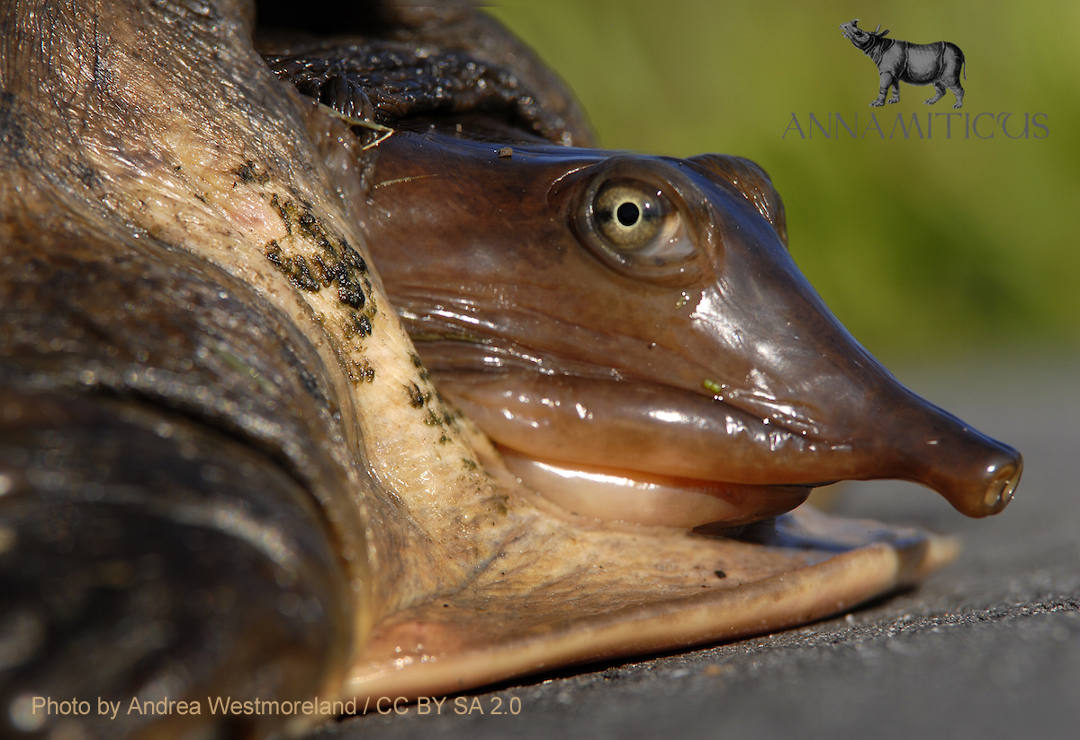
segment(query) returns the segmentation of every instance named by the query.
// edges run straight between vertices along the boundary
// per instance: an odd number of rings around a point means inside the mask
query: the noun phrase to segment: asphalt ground
[[[311,738],[534,738],[567,737],[856,738],[1075,738],[1080,736],[1080,504],[1075,467],[1080,461],[1080,359],[1039,356],[1035,359],[968,363],[898,373],[907,385],[981,429],[1019,448],[1025,457],[1025,472],[1015,500],[1001,516],[968,521],[927,490],[903,483],[849,484],[838,492],[837,512],[913,524],[962,536],[963,550],[957,561],[919,586],[878,600],[848,614],[795,629],[700,650],[523,679],[490,690],[448,699],[439,712],[411,706],[405,714],[348,718],[319,729]]]

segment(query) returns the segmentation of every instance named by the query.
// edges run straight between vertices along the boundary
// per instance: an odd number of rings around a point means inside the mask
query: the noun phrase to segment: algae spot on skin
[[[421,380],[426,382],[430,380],[430,372],[425,368],[421,359],[417,354],[411,352],[410,356],[413,366],[419,370],[419,376]],[[439,401],[443,401],[436,389],[435,394]]]
[[[430,399],[432,395],[431,391],[423,391],[417,383],[413,382],[406,387],[409,397],[410,406],[418,409],[423,407]]]
[[[371,336],[373,329],[372,323],[368,317],[362,313],[356,312],[351,312],[342,326],[342,332],[345,337],[350,338],[357,336],[364,338]]]
[[[260,171],[257,163],[249,159],[232,171],[242,183],[249,184],[253,183],[258,184],[264,184],[268,182],[270,178],[269,173],[264,169]]]
[[[352,361],[346,364],[346,369],[349,380],[355,385],[364,382],[370,384],[374,382],[376,374],[375,369],[367,360],[362,359],[358,361]]]
[[[310,292],[318,292],[320,288],[318,283],[313,276],[306,260],[302,255],[290,256],[285,254],[277,240],[270,240],[264,248],[264,254],[267,259],[298,288]]]
[[[270,204],[277,212],[286,230],[288,236],[292,236],[292,223],[289,217],[288,211],[285,209],[276,193],[271,195]]]
[[[301,236],[316,249],[305,254],[286,253],[277,240],[271,240],[265,250],[266,256],[278,269],[287,274],[296,286],[312,292],[336,284],[338,301],[354,309],[367,309],[365,321],[356,320],[354,328],[364,336],[371,334],[371,320],[378,311],[371,298],[372,284],[367,276],[368,268],[365,260],[345,239],[336,237],[329,233],[312,211],[309,204],[281,198],[276,192],[270,195],[270,203],[277,213],[286,231],[285,237]]]
[[[304,290],[311,292],[317,292],[319,289],[319,285],[312,275],[306,259],[300,254],[293,258],[294,268],[291,278],[297,286]]]
[[[723,394],[728,390],[729,386],[726,384],[720,383],[711,379],[707,378],[702,381],[702,386],[708,391],[718,398],[722,398]]]

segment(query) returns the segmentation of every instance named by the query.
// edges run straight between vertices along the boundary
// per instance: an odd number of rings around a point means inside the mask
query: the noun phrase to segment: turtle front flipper
[[[919,580],[951,560],[957,552],[957,541],[914,529],[831,517],[803,507],[738,538],[708,536],[676,528],[624,525],[561,513],[538,497],[510,499],[505,507],[475,506],[470,514],[478,532],[499,534],[494,557],[479,565],[469,578],[379,621],[350,672],[344,689],[363,706],[384,697],[421,697],[461,691],[518,676],[549,672],[567,665],[592,663],[715,643],[791,627],[839,613]]]

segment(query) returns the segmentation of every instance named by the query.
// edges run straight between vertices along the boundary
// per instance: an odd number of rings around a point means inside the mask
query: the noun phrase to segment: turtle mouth
[[[535,458],[516,450],[498,444],[498,449],[507,468],[525,484],[570,513],[602,519],[636,524],[691,528],[712,524],[737,527],[784,513],[803,503],[813,488],[809,485],[778,485],[744,484],[679,477],[598,465],[588,465]]]
[[[524,484],[568,512],[608,521],[687,528],[711,524],[738,526],[774,517],[801,505],[814,487],[834,481],[833,465],[828,470],[807,468],[806,461],[820,455],[847,457],[849,446],[821,439],[812,419],[778,414],[766,419],[731,403],[673,387],[644,382],[615,382],[593,378],[512,374],[512,379],[480,373],[453,372],[440,375],[440,388],[491,438],[507,469]]]
[[[980,433],[884,376],[876,392],[835,393],[836,403],[828,412],[798,411],[793,404],[773,404],[771,418],[704,395],[651,383],[613,382],[592,378],[515,374],[451,373],[440,376],[441,388],[498,446],[511,473],[568,511],[603,519],[691,528],[707,524],[735,526],[777,516],[801,504],[813,488],[840,480],[899,479],[920,483],[938,492],[962,513],[977,517],[998,513],[1008,504],[1022,472],[1022,458],[1015,450]],[[778,413],[789,406],[798,412]]]

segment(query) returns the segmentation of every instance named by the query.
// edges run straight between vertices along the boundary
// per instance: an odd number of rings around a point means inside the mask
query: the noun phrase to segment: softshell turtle
[[[238,1],[15,3],[0,8],[0,698],[6,732],[236,736],[298,730],[334,713],[364,709],[365,700],[455,691],[566,664],[700,644],[825,617],[917,579],[949,558],[950,541],[908,529],[839,521],[802,509],[775,519],[817,483],[883,475],[919,479],[976,517],[1000,511],[1020,478],[1020,456],[904,390],[838,326],[786,256],[781,203],[760,169],[741,159],[708,156],[680,162],[566,147],[589,140],[574,104],[548,72],[496,25],[469,10],[423,11],[361,5],[358,29],[339,65],[318,71],[337,44],[253,39],[253,7]],[[407,71],[435,58],[447,84],[414,80]],[[561,496],[552,475],[609,484]],[[373,76],[356,49],[401,59]],[[459,405],[513,458],[516,475]],[[392,310],[396,305],[420,347],[419,356]]]

